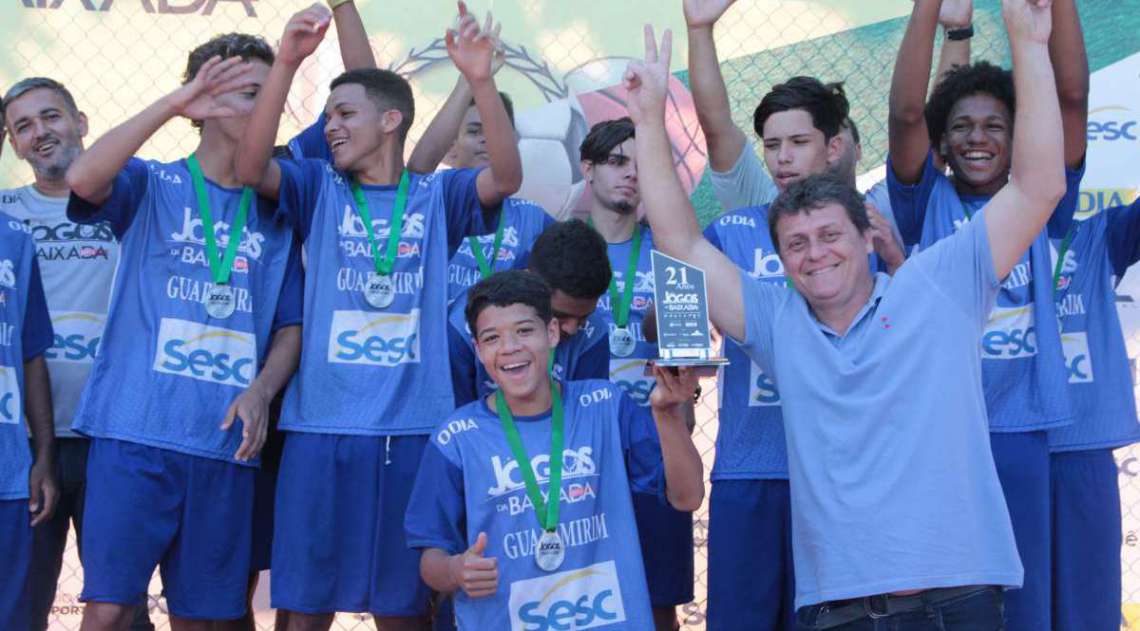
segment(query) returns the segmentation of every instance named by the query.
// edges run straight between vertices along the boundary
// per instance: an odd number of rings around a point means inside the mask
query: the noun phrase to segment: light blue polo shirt
[[[990,449],[979,344],[1000,285],[994,271],[984,222],[978,214],[960,230],[912,257],[892,277],[877,274],[873,294],[843,337],[818,321],[801,295],[780,285],[761,282],[740,271],[746,326],[745,352],[776,380],[782,396],[789,461],[797,608],[822,602],[902,590],[968,585],[1021,586],[1023,572]]]
[[[1140,432],[1132,383],[1132,372],[1116,308],[1115,280],[1140,258],[1140,200],[1128,207],[1113,207],[1072,225],[1067,247],[1063,246],[1065,239],[1053,239],[1055,265],[1058,251],[1065,250],[1055,293],[1056,308],[1061,324],[1069,387],[1075,418],[1074,424],[1049,431],[1049,446],[1053,452],[1114,448],[1140,441]]]

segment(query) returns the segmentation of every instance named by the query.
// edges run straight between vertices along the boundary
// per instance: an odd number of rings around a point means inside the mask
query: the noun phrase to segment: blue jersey
[[[788,469],[780,395],[772,378],[750,359],[734,340],[725,339],[725,355],[730,363],[721,370],[718,381],[719,403],[719,425],[716,442],[716,455],[711,475],[712,480],[729,479],[788,479]],[[784,267],[771,241],[768,225],[768,205],[735,210],[716,219],[705,229],[705,237],[749,276],[761,282],[783,285],[785,281]]]
[[[185,161],[163,163],[131,159],[114,179],[111,196],[97,208],[73,194],[68,207],[69,218],[80,223],[108,222],[120,244],[120,258],[102,342],[76,412],[74,431],[89,436],[128,441],[205,457],[231,461],[242,439],[240,426],[223,433],[218,427],[232,401],[252,383],[270,345],[273,329],[300,322],[301,269],[291,229],[275,217],[272,202],[255,197],[240,237],[229,283],[234,288],[235,312],[225,320],[208,317],[203,298],[212,286],[198,204]],[[205,181],[214,218],[219,251],[229,242],[231,224],[238,210],[241,191]]]
[[[555,351],[553,374],[558,380],[575,381],[590,379],[609,379],[609,361],[608,330],[605,319],[593,312],[583,323],[574,336],[560,339]],[[487,373],[476,352],[473,339],[465,318],[466,292],[450,308],[448,332],[451,355],[451,371],[456,407],[489,395],[498,387]]]
[[[1128,268],[1140,258],[1140,200],[1130,206],[1110,208],[1072,226],[1067,249],[1063,239],[1053,239],[1054,248],[1066,250],[1059,271],[1056,294],[1056,307],[1062,326],[1062,336],[1075,421],[1072,425],[1049,431],[1050,450],[1063,451],[1115,448],[1140,440],[1140,433],[1132,384],[1132,373],[1115,304],[1114,279],[1122,277]]]
[[[0,500],[15,500],[28,498],[28,476],[32,461],[23,404],[24,386],[24,363],[41,355],[52,346],[54,337],[30,230],[20,220],[0,212]]]
[[[1035,431],[1065,425],[1072,421],[1066,371],[1050,282],[1051,270],[1048,236],[1062,237],[1072,222],[1084,167],[1077,171],[1066,169],[1068,190],[1052,215],[1049,224],[1003,282],[981,342],[986,400],[991,430],[999,432]],[[989,200],[990,196],[961,196],[948,177],[933,166],[932,157],[928,155],[919,183],[912,185],[899,183],[888,160],[887,170],[892,210],[905,244],[924,249],[960,230]]]
[[[525,199],[507,198],[502,203],[501,212],[503,231],[499,250],[492,267],[494,272],[523,268],[534,240],[554,221],[541,206]],[[471,249],[471,240],[476,239],[482,248],[485,260],[490,261],[494,238],[494,232],[477,237],[470,237],[463,240],[448,264],[448,298],[449,304],[455,301],[462,293],[481,279],[478,263]]]
[[[375,266],[367,232],[356,207],[348,176],[335,170],[328,162],[313,160],[279,161],[282,170],[279,212],[299,230],[307,257],[302,358],[298,372],[286,393],[280,426],[282,430],[361,435],[424,435],[455,408],[451,384],[440,376],[448,374],[447,317],[447,263],[465,235],[485,233],[484,220],[476,189],[477,170],[449,170],[426,176],[411,174],[398,250],[391,274],[395,290],[394,303],[380,310],[367,303],[362,288]],[[362,186],[368,200],[377,242],[385,249],[397,186]]]
[[[330,163],[333,161],[330,148],[324,134],[324,128],[327,120],[323,111],[314,123],[303,130],[296,136],[290,140],[287,146],[292,157],[299,160],[303,158],[323,160]]]
[[[436,430],[426,448],[406,514],[407,544],[414,548],[437,548],[454,555],[467,549],[482,531],[488,535],[485,556],[497,558],[499,583],[496,594],[472,600],[461,590],[455,594],[455,607],[459,628],[508,630],[573,628],[622,629],[651,629],[653,624],[640,550],[637,541],[630,491],[663,494],[664,482],[660,448],[648,410],[637,406],[615,386],[601,380],[564,383],[565,431],[559,529],[565,548],[565,560],[557,572],[544,572],[535,564],[534,549],[542,532],[497,414],[482,399],[456,410]],[[540,487],[547,487],[551,424],[549,411],[542,415],[515,419]]]
[[[659,357],[657,345],[646,340],[641,324],[653,303],[654,284],[650,252],[653,248],[651,228],[642,225],[642,239],[640,256],[635,276],[633,294],[627,323],[637,343],[631,355],[624,357],[611,355],[609,379],[619,386],[639,405],[648,406],[649,396],[655,384],[655,378],[643,374],[647,360]],[[618,295],[621,296],[627,281],[624,277],[632,247],[632,239],[619,243],[607,243],[607,250]],[[604,317],[611,339],[616,326],[614,311],[617,305],[611,305],[611,293],[607,291],[598,301],[596,313]]]

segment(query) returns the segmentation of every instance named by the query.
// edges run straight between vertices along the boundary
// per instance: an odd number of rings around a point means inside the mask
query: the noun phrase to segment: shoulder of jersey
[[[17,204],[20,199],[20,194],[21,188],[13,188],[11,189],[0,189],[0,212],[2,212],[5,207]]]
[[[580,380],[565,382],[566,392],[567,396],[582,397],[581,396],[604,391],[609,393],[608,399],[612,399],[616,401],[622,393],[621,389],[611,381],[599,379],[588,379],[584,380]]]
[[[9,238],[16,239],[31,238],[31,228],[22,221],[11,215],[0,210],[0,235]]]
[[[724,214],[714,220],[718,226],[728,229],[760,229],[767,230],[768,211],[769,205],[765,204],[760,206],[752,206],[735,209]]]

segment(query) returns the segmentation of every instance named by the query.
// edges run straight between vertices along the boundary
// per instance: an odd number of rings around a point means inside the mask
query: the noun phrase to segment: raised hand
[[[493,595],[498,589],[498,579],[497,558],[484,556],[487,543],[487,536],[485,532],[480,532],[475,543],[464,553],[450,557],[452,576],[455,584],[466,592],[469,597],[476,598]]]
[[[683,0],[683,11],[687,26],[691,28],[711,27],[736,0]]]
[[[170,94],[167,98],[176,113],[187,118],[200,121],[210,119],[238,116],[249,112],[239,110],[233,103],[223,101],[219,97],[247,85],[252,67],[239,56],[230,57],[223,60],[221,56],[215,56],[203,64],[194,78]]]
[[[947,29],[964,28],[972,24],[973,0],[942,0],[938,21],[940,25]]]
[[[323,39],[332,20],[331,11],[322,4],[313,5],[293,15],[287,23],[280,44],[277,56],[282,62],[294,65],[299,63],[305,58],[313,53]]]
[[[500,26],[494,24],[492,15],[488,12],[483,28],[479,26],[478,20],[468,12],[465,3],[458,1],[459,21],[455,29],[448,29],[445,36],[446,47],[453,64],[469,82],[491,79],[494,71],[493,64],[494,58],[501,47],[498,38]]]
[[[873,203],[867,202],[865,206],[871,226],[870,234],[875,252],[886,265],[892,274],[905,260],[905,252],[894,236],[891,224],[881,213]]]
[[[1017,40],[1047,45],[1052,28],[1051,10],[1052,0],[1002,0],[1002,13],[1011,40]]]
[[[623,77],[623,85],[628,92],[627,109],[635,124],[651,120],[664,120],[665,102],[668,87],[669,67],[671,57],[672,35],[669,29],[665,30],[659,48],[652,26],[647,24],[644,28],[645,48],[645,61],[631,61]]]

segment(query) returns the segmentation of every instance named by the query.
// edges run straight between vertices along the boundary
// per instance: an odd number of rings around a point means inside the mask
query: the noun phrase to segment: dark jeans
[[[69,526],[73,524],[76,530],[76,542],[80,541],[81,537],[89,441],[81,438],[61,438],[57,440],[56,473],[60,491],[60,495],[53,518],[33,529],[33,557],[28,579],[31,598],[31,631],[43,631],[47,629],[61,571]],[[136,607],[131,631],[154,631],[145,606]]]
[[[1003,591],[996,587],[979,587],[977,591],[937,603],[929,603],[918,609],[875,619],[867,616],[839,626],[827,627],[818,624],[828,604],[813,605],[797,610],[797,622],[801,631],[816,631],[823,628],[836,631],[1002,631],[1005,627],[1004,622]]]

